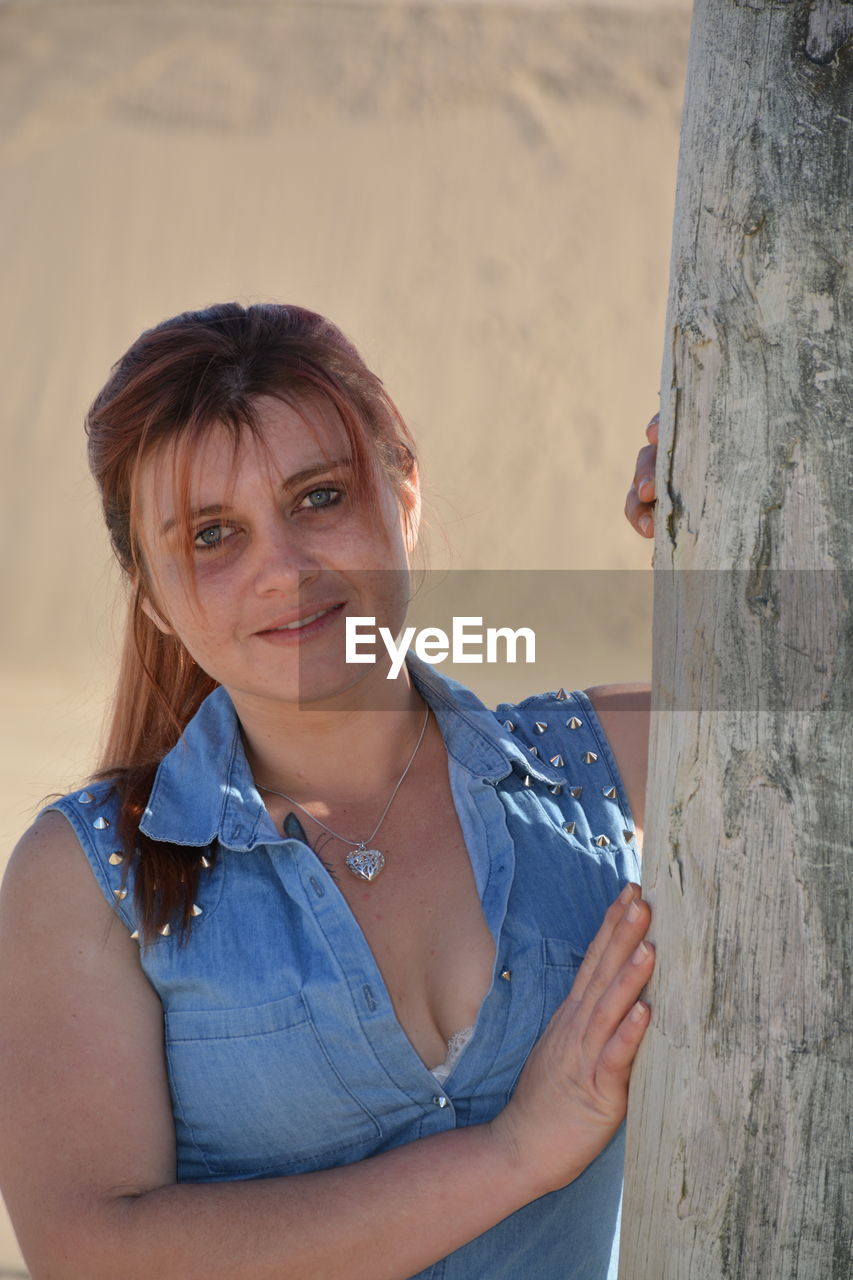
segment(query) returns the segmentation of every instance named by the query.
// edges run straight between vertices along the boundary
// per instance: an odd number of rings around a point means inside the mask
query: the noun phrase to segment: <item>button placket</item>
[[[305,849],[306,859],[290,855],[272,862],[280,878],[289,893],[315,922],[330,953],[337,958],[350,998],[352,1038],[363,1037],[365,1046],[410,1105],[423,1108],[429,1116],[451,1106],[446,1094],[433,1094],[437,1081],[429,1074],[431,1089],[424,1102],[424,1067],[398,1020],[380,970],[365,938],[334,879],[317,867],[310,849]],[[445,1099],[441,1106],[436,1100],[439,1096]]]

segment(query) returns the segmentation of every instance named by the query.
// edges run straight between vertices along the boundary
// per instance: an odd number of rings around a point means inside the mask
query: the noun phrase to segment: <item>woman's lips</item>
[[[270,643],[282,645],[292,645],[301,643],[305,639],[320,633],[335,623],[345,606],[343,602],[320,610],[316,610],[279,627],[257,632],[258,637]]]

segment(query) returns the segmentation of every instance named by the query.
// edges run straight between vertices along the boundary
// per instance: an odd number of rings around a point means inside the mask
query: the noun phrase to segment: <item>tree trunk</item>
[[[851,1280],[850,1009],[851,843],[853,839],[853,365],[848,154],[853,108],[853,5],[836,1],[697,0],[692,29],[676,210],[662,400],[656,524],[653,715],[645,874],[659,968],[649,995],[654,1015],[632,1079],[620,1280]]]

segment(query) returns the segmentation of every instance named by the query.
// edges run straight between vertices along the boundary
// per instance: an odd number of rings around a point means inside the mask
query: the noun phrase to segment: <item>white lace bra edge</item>
[[[473,1036],[474,1026],[472,1025],[455,1032],[447,1042],[447,1054],[443,1063],[430,1071],[439,1083],[443,1083],[450,1075],[463,1051]]]

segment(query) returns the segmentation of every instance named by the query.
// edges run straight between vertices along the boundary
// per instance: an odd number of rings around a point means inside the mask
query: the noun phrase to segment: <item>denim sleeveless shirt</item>
[[[489,711],[473,693],[409,653],[410,676],[435,715],[447,749],[452,793],[488,925],[498,946],[492,985],[480,1009],[473,1037],[441,1088],[400,1027],[374,957],[334,881],[307,844],[280,835],[268,815],[247,765],[233,703],[221,687],[209,696],[158,770],[141,826],[150,837],[218,853],[201,878],[190,942],[181,948],[171,933],[140,950],[140,963],[163,1004],[165,1048],[177,1143],[177,1181],[201,1182],[278,1176],[343,1165],[434,1133],[489,1121],[506,1105],[530,1050],[566,993],[610,903],[628,880],[640,880],[629,805],[612,753],[589,700],[582,692],[539,695]],[[540,1280],[604,1280],[615,1275],[623,1156],[622,1129],[594,1162],[567,1187],[536,1200],[420,1274],[421,1280],[511,1280],[528,1273]],[[121,899],[122,854],[115,837],[117,802],[109,783],[95,783],[52,804],[70,820],[105,897],[131,932],[137,931],[131,878]],[[377,1230],[383,1230],[381,1206],[375,1209]]]

